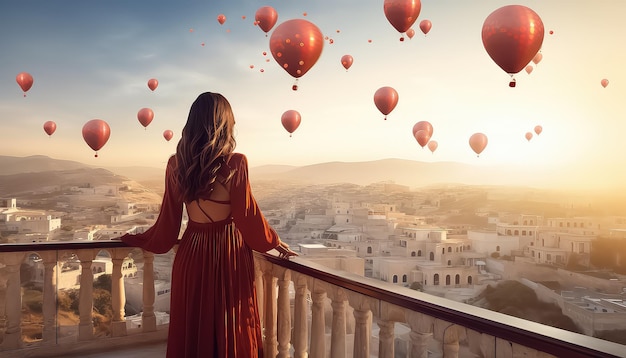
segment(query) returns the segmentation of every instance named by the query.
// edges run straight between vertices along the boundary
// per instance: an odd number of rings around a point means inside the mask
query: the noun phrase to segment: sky
[[[560,175],[567,187],[623,187],[626,179],[625,153],[626,113],[623,95],[626,91],[626,28],[622,25],[626,2],[613,0],[579,1],[544,0],[512,2],[497,0],[466,1],[450,0],[423,0],[413,39],[398,40],[402,36],[385,17],[382,0],[286,0],[274,1],[230,0],[210,1],[186,0],[176,1],[154,0],[62,1],[34,0],[4,3],[0,15],[0,155],[17,156],[42,155],[102,166],[164,166],[168,157],[174,153],[191,104],[202,91],[220,92],[229,100],[235,113],[237,150],[247,155],[250,165],[306,165],[333,161],[349,162],[396,158],[430,162],[456,162],[526,170],[529,176]],[[510,77],[489,57],[482,43],[481,30],[486,17],[500,7],[513,4],[528,6],[540,16],[546,30],[541,50],[543,58],[529,75],[524,69],[516,75],[517,87],[508,87]],[[291,90],[295,80],[271,57],[268,36],[253,23],[256,9],[271,5],[279,15],[273,30],[286,20],[303,19],[315,24],[329,40],[324,41],[322,53],[315,65],[298,80],[298,91]],[[82,126],[91,119],[104,119],[111,127],[111,136],[96,158],[81,136]],[[385,121],[372,100],[377,89],[388,85],[398,91],[399,102]],[[417,121],[430,121],[439,147],[433,152],[419,146],[411,131]],[[303,121],[291,137],[281,124],[281,114],[289,109],[300,112]],[[478,157],[468,145],[470,135],[479,132],[488,136],[488,145]],[[15,79],[19,72],[29,72],[35,81],[25,98]],[[137,120],[138,110],[148,107],[155,112],[154,120],[145,128]],[[50,137],[42,130],[45,121],[55,121],[58,130]],[[432,22],[432,29],[424,36],[417,24],[426,18]],[[355,58],[352,67],[344,69],[339,59],[347,53]],[[146,84],[151,77],[160,81],[154,92]],[[168,143],[161,134],[168,129],[175,133]],[[539,136],[532,131],[537,124],[544,128]],[[227,16],[224,25],[217,21],[218,14]],[[533,139],[526,141],[525,132],[533,132]],[[601,79],[609,79],[609,86],[601,87]]]

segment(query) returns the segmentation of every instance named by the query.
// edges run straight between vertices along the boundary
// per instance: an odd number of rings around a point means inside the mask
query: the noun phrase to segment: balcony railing
[[[299,257],[286,262],[271,255],[255,253],[256,280],[264,338],[265,357],[382,357],[499,357],[626,357],[626,346],[547,326],[341,271],[333,270]],[[154,310],[155,295],[152,254],[144,252],[143,265],[143,307],[141,328],[127,328],[124,309],[125,297],[122,267],[124,260],[132,249],[117,241],[74,242],[0,245],[0,354],[4,357],[46,357],[95,350],[103,351],[128,344],[166,340],[167,324],[158,325]],[[37,254],[43,265],[41,338],[34,341],[25,341],[22,331],[23,324],[22,303],[23,291],[20,276],[21,264],[32,254]],[[77,259],[80,265],[80,287],[78,301],[79,321],[71,331],[61,326],[58,311],[56,277],[62,258],[70,256]],[[94,328],[93,272],[92,263],[100,250],[109,252],[113,264],[111,295],[112,317],[107,334],[97,334]]]

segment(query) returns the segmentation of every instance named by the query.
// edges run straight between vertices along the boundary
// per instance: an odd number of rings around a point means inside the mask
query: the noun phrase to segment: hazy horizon
[[[247,154],[251,168],[266,165],[304,166],[332,162],[363,162],[393,158],[433,163],[460,163],[487,168],[498,166],[518,180],[521,172],[534,182],[580,189],[624,188],[626,168],[619,154],[626,152],[624,110],[620,105],[626,79],[626,50],[616,45],[626,37],[626,29],[621,25],[626,3],[607,0],[589,2],[577,0],[566,3],[533,0],[517,3],[531,8],[541,17],[545,30],[541,60],[530,74],[522,71],[516,75],[517,88],[508,88],[509,76],[487,55],[481,40],[482,23],[491,12],[510,3],[503,0],[487,0],[476,3],[447,0],[423,0],[413,39],[399,41],[400,35],[384,16],[383,1],[364,3],[358,0],[261,3],[241,0],[219,3],[153,1],[150,5],[119,0],[91,4],[76,0],[57,3],[39,0],[7,4],[0,15],[0,39],[7,50],[0,53],[0,119],[3,123],[3,139],[0,143],[0,154],[12,156],[42,155],[104,167],[144,166],[161,169],[175,149],[191,103],[201,91],[221,92],[231,101],[236,117],[237,151]],[[253,22],[256,9],[269,4],[279,12],[277,26],[294,17],[312,22],[334,42],[325,41],[322,55],[310,71],[300,78],[298,92],[290,89],[295,80],[272,59],[268,37]],[[112,136],[96,158],[81,136],[82,125],[93,118],[108,121]],[[400,96],[397,107],[384,119],[373,103],[374,92],[385,85],[395,88]],[[438,147],[434,153],[418,145],[410,130],[417,121],[431,121]],[[292,109],[301,112],[303,122],[291,137],[279,122],[282,112]],[[467,139],[475,132],[485,133],[490,141],[479,157],[470,149]],[[19,72],[32,73],[34,86],[24,95],[14,79]],[[139,108],[152,107],[156,116],[146,129],[136,120]],[[42,129],[44,121],[56,121],[58,130],[50,137]],[[341,66],[340,57],[350,53],[355,62],[347,71]],[[417,26],[425,18],[432,22],[432,30],[425,36]],[[523,136],[539,124],[544,130],[529,141]],[[156,91],[150,91],[146,83],[151,77],[160,80]],[[168,143],[161,134],[169,128],[175,135]],[[221,26],[216,19],[218,14],[226,14],[227,21]],[[610,83],[605,89],[599,84],[605,77]]]

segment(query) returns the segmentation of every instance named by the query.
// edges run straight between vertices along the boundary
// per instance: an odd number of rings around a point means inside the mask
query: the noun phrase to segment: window
[[[450,247],[447,248],[448,253],[451,253],[452,252],[452,248]]]
[[[408,278],[406,274],[405,273],[402,277],[402,282],[405,283],[408,281]]]
[[[472,284],[472,276],[468,276],[467,281],[468,284]]]
[[[370,254],[372,253],[372,247],[367,247],[367,253]]]
[[[439,285],[439,274],[435,274],[433,278],[434,282],[434,285]]]
[[[515,236],[519,236],[519,230],[515,230],[514,233]]]
[[[430,252],[430,261],[434,261],[434,253],[432,252]]]
[[[418,250],[417,256],[420,257],[422,256],[422,251],[420,250]]]
[[[526,236],[526,230],[522,230],[522,236]]]
[[[451,278],[450,275],[446,275],[446,286],[449,286],[451,282]]]
[[[442,248],[442,254],[445,254],[445,248]]]
[[[451,266],[451,260],[448,260],[447,263],[448,266]]]
[[[500,246],[496,246],[496,251],[499,252],[500,252]]]
[[[393,283],[397,283],[398,281],[398,277],[397,275],[393,275],[393,279],[392,277]]]
[[[412,251],[411,254],[412,257],[415,257],[416,256],[416,252],[414,251]]]
[[[457,274],[455,276],[455,284],[458,285],[460,284],[460,276],[461,275]]]

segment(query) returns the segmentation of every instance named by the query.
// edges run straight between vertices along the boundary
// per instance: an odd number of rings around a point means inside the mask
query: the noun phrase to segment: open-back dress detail
[[[231,214],[226,219],[213,221],[212,217],[205,212],[199,201],[195,203],[210,222],[197,222],[190,219],[180,241],[178,240],[181,224],[184,203],[175,179],[176,158],[172,156],[167,165],[165,190],[160,214],[155,224],[142,234],[126,234],[121,238],[125,243],[156,253],[165,253],[178,243],[179,245],[172,268],[170,319],[167,352],[167,358],[214,357],[245,358],[262,356],[262,340],[254,278],[254,265],[252,251],[266,252],[278,246],[279,238],[259,209],[250,189],[247,160],[244,155],[236,153],[224,159],[224,164],[220,170],[220,176],[227,178],[231,170],[235,173],[229,181],[229,200],[213,200],[208,192],[202,199],[231,206]]]

